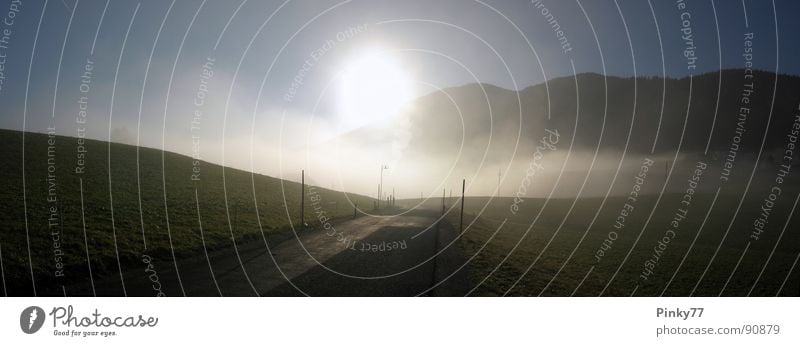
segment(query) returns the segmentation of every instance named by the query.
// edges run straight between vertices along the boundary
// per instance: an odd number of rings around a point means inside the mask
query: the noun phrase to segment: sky
[[[743,66],[743,35],[752,32],[754,68],[800,75],[800,47],[788,38],[798,31],[798,1],[644,1],[640,0],[526,1],[195,1],[3,0],[0,4],[2,26],[0,110],[0,128],[40,132],[53,128],[61,135],[78,136],[84,128],[87,137],[169,150],[217,163],[286,178],[305,163],[285,158],[302,156],[305,142],[325,140],[342,132],[337,126],[336,81],[343,68],[366,51],[388,52],[414,81],[413,95],[420,96],[436,90],[479,82],[517,90],[554,78],[589,72],[618,76],[665,76],[677,78]],[[685,53],[690,33],[695,61],[690,69]],[[85,123],[77,120],[82,106],[86,107]],[[555,20],[561,32],[553,30]]]

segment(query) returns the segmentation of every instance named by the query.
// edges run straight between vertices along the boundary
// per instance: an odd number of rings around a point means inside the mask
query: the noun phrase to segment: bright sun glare
[[[383,52],[369,52],[359,56],[348,64],[341,72],[339,92],[340,112],[342,124],[347,130],[378,122],[385,122],[397,114],[410,99],[412,95],[411,87],[412,83],[408,75],[398,62],[389,55]]]

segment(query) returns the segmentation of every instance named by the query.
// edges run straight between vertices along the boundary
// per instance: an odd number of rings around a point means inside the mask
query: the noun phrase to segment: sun
[[[339,83],[339,106],[342,125],[348,129],[356,128],[375,123],[384,123],[400,112],[403,107],[412,97],[412,81],[409,75],[397,60],[387,52],[374,50],[360,54],[348,63],[341,71]]]

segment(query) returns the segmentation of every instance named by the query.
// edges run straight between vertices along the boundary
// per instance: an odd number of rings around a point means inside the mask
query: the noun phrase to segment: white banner
[[[44,344],[55,345],[117,344],[134,345],[181,343],[188,345],[286,344],[363,345],[495,345],[520,344],[531,345],[552,342],[562,345],[590,344],[595,345],[800,345],[800,298],[423,298],[58,298],[0,298],[0,345]]]

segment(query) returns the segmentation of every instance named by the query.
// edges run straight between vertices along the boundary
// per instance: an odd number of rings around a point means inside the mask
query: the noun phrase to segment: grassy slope
[[[538,261],[509,294],[514,295],[537,295],[550,283],[543,295],[598,295],[612,277],[636,239],[656,201],[654,195],[640,198],[618,238],[598,263],[594,255],[609,232],[624,202],[622,197],[610,197],[580,245],[580,240],[594,217],[602,198],[586,198],[578,200],[566,221],[547,249],[545,248],[569,210],[572,199],[552,199],[535,225],[523,239],[524,234],[544,203],[544,199],[528,199],[520,204],[521,210],[515,215],[509,212],[511,198],[495,198],[477,220],[475,216],[487,204],[488,198],[468,197],[465,206],[465,227],[475,221],[459,241],[468,258],[474,256],[470,264],[473,280],[477,283],[484,282],[472,293],[478,295],[503,295],[538,256]],[[669,245],[648,281],[637,281],[646,260],[652,256],[654,247],[663,235],[680,201],[681,195],[665,195],[634,250],[604,294],[628,296],[639,283],[638,295],[660,295],[689,248],[710,206],[713,195],[696,195],[686,220],[681,223],[677,236]],[[695,244],[665,295],[689,295],[721,241],[738,203],[739,196],[720,194],[713,211]],[[720,251],[695,294],[700,295],[718,295],[745,248],[752,228],[751,223],[760,210],[760,199],[748,198],[743,205]],[[724,295],[747,295],[775,245],[791,208],[796,191],[787,191],[770,217],[771,222],[758,241],[754,241],[725,291]],[[775,295],[790,269],[800,249],[800,229],[795,221],[790,222],[770,262],[752,295]],[[797,268],[787,282],[782,295],[797,295],[800,277]],[[447,217],[458,228],[458,208],[454,208]],[[550,281],[576,247],[574,255],[555,280]],[[593,265],[593,270],[576,292],[580,282]],[[500,265],[521,238],[517,249]],[[504,219],[506,224],[495,234]]]
[[[87,153],[86,173],[80,176],[75,173],[77,138],[56,136],[55,172],[56,194],[61,222],[58,227],[48,227],[49,208],[55,204],[48,203],[47,161],[48,139],[44,134],[25,133],[25,188],[27,208],[23,208],[22,149],[22,132],[0,130],[0,161],[4,167],[0,171],[0,212],[2,263],[9,294],[31,294],[31,278],[26,233],[30,241],[30,259],[38,293],[46,292],[49,287],[89,279],[86,259],[87,245],[94,278],[118,272],[117,251],[123,268],[143,254],[167,260],[171,258],[173,249],[177,257],[186,257],[203,251],[195,198],[197,190],[205,242],[210,248],[231,245],[231,233],[237,241],[261,236],[255,206],[265,233],[289,230],[289,213],[292,220],[299,220],[300,184],[234,169],[226,168],[224,181],[222,166],[201,162],[201,181],[191,181],[192,159],[178,154],[140,147],[138,163],[140,172],[141,200],[137,191],[137,155],[135,146],[87,140],[85,145]],[[352,215],[352,209],[347,197],[363,206],[372,205],[372,200],[365,197],[316,188],[322,196],[322,204],[330,217]],[[66,269],[64,277],[56,277],[53,231],[58,233]],[[85,227],[85,241],[81,216],[80,178],[83,184]],[[311,202],[306,198],[306,222],[314,218]],[[228,224],[223,187],[226,187],[232,230]]]

